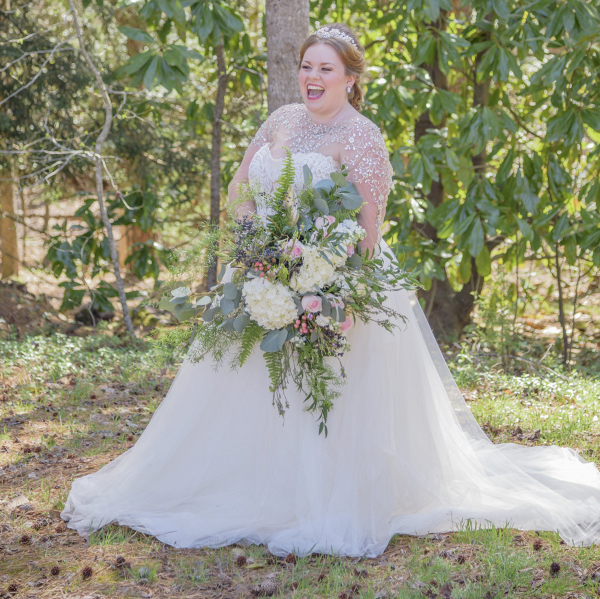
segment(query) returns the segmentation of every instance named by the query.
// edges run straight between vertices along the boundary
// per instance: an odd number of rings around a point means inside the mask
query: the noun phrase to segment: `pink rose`
[[[345,321],[340,324],[340,331],[345,332],[352,328],[354,324],[354,321],[351,315],[348,314]]]
[[[329,300],[332,305],[342,309],[344,308],[344,303],[341,298],[334,296],[330,296],[332,297],[328,297]]]
[[[351,257],[355,252],[354,246],[350,244],[348,245],[347,246],[347,253],[348,257]]]
[[[287,246],[290,257],[294,258],[298,258],[301,256],[304,246],[300,241],[296,240],[289,240],[286,245]]]
[[[328,215],[324,217],[328,222],[328,224],[327,226],[332,224],[335,222],[336,218],[330,215]]]
[[[322,307],[322,301],[320,297],[312,295],[302,297],[302,306],[305,311],[314,313],[321,311]]]

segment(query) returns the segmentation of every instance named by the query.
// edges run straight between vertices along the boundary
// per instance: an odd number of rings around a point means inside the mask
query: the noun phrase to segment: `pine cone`
[[[267,577],[261,584],[256,586],[252,589],[252,593],[257,596],[271,596],[276,593],[278,589],[278,584],[273,580]]]
[[[238,555],[236,558],[236,564],[241,567],[245,565],[247,563],[247,559],[246,556],[242,555]]]
[[[318,582],[322,582],[325,578],[325,574],[321,573],[321,575],[320,573],[317,579]]]
[[[62,533],[66,532],[67,528],[65,524],[63,523],[61,523],[57,525],[55,530],[56,530],[57,533]]]
[[[45,522],[43,521],[37,520],[33,525],[33,529],[37,531],[38,531],[45,526]]]
[[[121,556],[118,556],[115,562],[117,566],[120,566],[126,562],[126,561],[125,557]]]
[[[18,592],[19,588],[18,584],[14,583],[13,583],[9,585],[7,590],[9,594],[14,594]]]
[[[288,553],[288,554],[285,559],[285,563],[290,563],[295,565],[297,563],[297,559],[295,555],[292,553]]]
[[[543,547],[543,543],[541,539],[536,539],[533,544],[533,548],[535,551],[539,551]]]
[[[60,574],[60,570],[61,571],[59,566],[56,565],[52,567],[50,572],[53,576],[57,576]]]
[[[459,554],[457,557],[457,561],[459,564],[463,564],[466,562],[466,558],[464,554]]]
[[[93,574],[93,570],[91,566],[87,565],[82,569],[81,573],[83,580],[89,579]]]
[[[27,534],[23,534],[20,538],[20,543],[24,545],[28,545],[31,544],[31,536]]]
[[[559,563],[555,562],[552,562],[550,566],[550,572],[552,576],[557,576],[560,571],[561,567]]]

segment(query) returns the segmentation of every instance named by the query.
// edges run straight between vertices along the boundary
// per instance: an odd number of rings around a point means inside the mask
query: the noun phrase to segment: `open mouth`
[[[307,87],[307,98],[313,100],[319,99],[323,95],[325,91],[323,87],[317,85],[309,84]]]

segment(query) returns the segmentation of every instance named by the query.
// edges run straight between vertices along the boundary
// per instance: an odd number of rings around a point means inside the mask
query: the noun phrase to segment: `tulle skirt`
[[[468,520],[483,526],[510,526],[518,529],[557,531],[568,544],[588,545],[600,540],[600,472],[571,449],[554,446],[526,447],[513,444],[493,445],[475,422],[451,376],[414,295],[402,289],[389,295],[387,302],[408,319],[392,334],[375,324],[358,323],[348,334],[353,349],[343,357],[348,381],[328,418],[328,436],[319,435],[314,415],[304,411],[303,396],[291,389],[287,393],[290,405],[283,420],[272,404],[268,376],[261,350],[256,349],[243,367],[234,372],[225,365],[217,371],[209,360],[183,363],[168,393],[135,446],[97,472],[75,480],[61,516],[83,536],[113,521],[154,536],[175,547],[218,547],[238,542],[264,544],[274,555],[320,553],[374,557],[382,553],[395,533],[417,535],[454,530]]]

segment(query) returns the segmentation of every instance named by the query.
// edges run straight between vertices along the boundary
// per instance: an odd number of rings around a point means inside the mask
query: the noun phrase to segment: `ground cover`
[[[456,532],[419,539],[397,535],[379,559],[349,559],[324,556],[274,558],[262,547],[227,547],[219,549],[177,550],[123,527],[110,526],[84,540],[58,519],[72,480],[99,468],[133,445],[166,393],[176,371],[176,363],[141,341],[133,342],[101,332],[90,337],[38,336],[0,340],[0,595],[15,597],[247,597],[271,593],[279,597],[406,598],[594,597],[600,586],[600,549],[568,547],[553,533],[504,529],[478,530],[464,522]],[[505,373],[491,360],[455,346],[449,363],[472,411],[494,442],[565,445],[573,448],[589,460],[600,462],[600,383],[594,377],[528,368]]]

